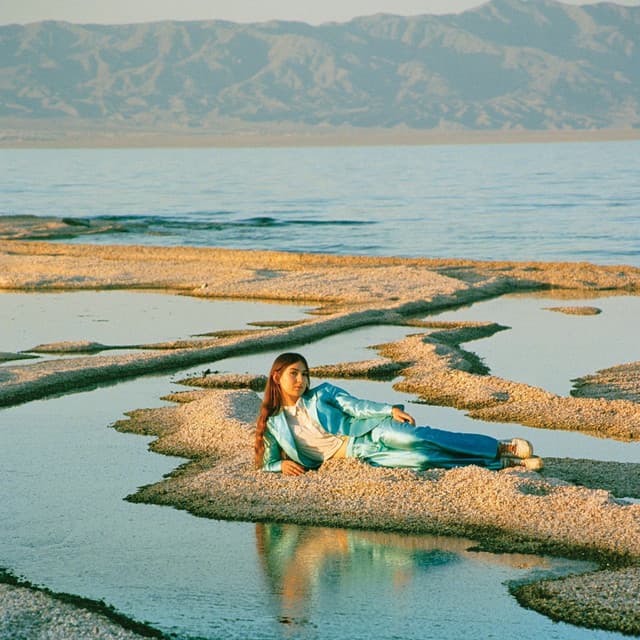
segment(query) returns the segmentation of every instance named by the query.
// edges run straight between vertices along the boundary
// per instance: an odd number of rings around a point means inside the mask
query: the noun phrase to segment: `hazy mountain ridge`
[[[175,22],[106,26],[48,22],[0,27],[0,118],[61,119],[129,125],[213,128],[232,122],[351,125],[358,127],[394,127],[460,129],[638,127],[640,123],[640,8],[605,4],[577,7],[546,0],[497,0],[458,15],[406,17],[379,15],[317,26],[291,22],[240,24],[218,21]]]

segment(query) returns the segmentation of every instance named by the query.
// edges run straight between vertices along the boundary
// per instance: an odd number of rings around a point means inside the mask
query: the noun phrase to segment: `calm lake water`
[[[203,520],[172,509],[127,503],[122,499],[141,485],[157,481],[183,461],[147,452],[148,438],[118,433],[106,427],[134,408],[165,405],[159,398],[175,389],[175,376],[156,376],[0,410],[0,565],[51,589],[101,599],[125,613],[183,638],[502,638],[518,634],[560,639],[619,638],[623,636],[557,624],[522,608],[509,596],[507,582],[585,568],[559,559],[472,553],[467,541],[236,523]],[[82,225],[110,224],[111,232],[65,239],[70,242],[213,246],[354,254],[520,260],[587,260],[595,263],[640,265],[640,141],[604,143],[353,148],[211,149],[0,150],[0,214],[67,217]],[[27,349],[44,342],[87,339],[113,345],[166,340],[216,329],[243,327],[248,320],[296,318],[305,310],[285,306],[241,305],[139,293],[87,292],[71,294],[0,294],[0,352]],[[491,319],[513,328],[467,346],[481,355],[492,372],[567,394],[573,378],[619,362],[637,359],[637,298],[621,297],[584,302],[604,309],[599,317],[566,317],[543,310],[554,300],[506,299],[445,313],[460,319]],[[640,459],[640,445],[609,441],[567,432],[547,432],[514,425],[473,421],[454,409],[409,404],[419,422],[453,429],[529,437],[540,454],[623,461]],[[366,346],[400,338],[404,328],[369,327],[303,346],[312,364],[370,358]],[[358,395],[408,403],[414,398],[393,391],[391,383],[350,381],[338,383]],[[214,370],[265,372],[275,354],[267,353],[210,364]]]
[[[0,150],[0,215],[54,216],[113,222],[120,231],[80,238],[84,242],[215,246],[356,254],[520,260],[583,260],[604,264],[640,264],[640,141],[625,142],[312,148],[206,149],[128,149]]]
[[[184,461],[147,452],[149,439],[106,428],[130,409],[165,405],[160,396],[181,388],[173,381],[190,372],[165,376],[153,376],[0,410],[0,486],[0,563],[39,585],[104,601],[181,639],[256,638],[487,638],[529,634],[551,639],[623,638],[618,634],[586,630],[555,622],[518,606],[508,592],[508,582],[589,569],[586,564],[514,554],[497,555],[472,552],[472,541],[313,528],[213,521],[164,507],[126,503],[123,498],[141,485],[155,482]],[[74,338],[113,343],[126,336],[130,317],[142,328],[155,318],[154,334],[159,340],[188,335],[196,322],[198,331],[243,325],[252,320],[299,318],[303,309],[281,305],[231,303],[143,293],[109,292],[78,292],[59,294],[0,294],[6,325],[5,343],[33,344],[55,340],[62,329]],[[393,391],[389,382],[341,381],[341,385],[357,395],[407,403],[419,422],[463,430],[530,437],[542,455],[565,455],[617,460],[640,459],[640,445],[608,441],[566,432],[547,432],[513,425],[473,421],[453,409],[409,404],[413,397]],[[312,363],[371,358],[367,345],[401,338],[409,327],[368,327],[303,346]],[[211,363],[211,368],[233,372],[264,372],[275,354],[264,353]],[[515,332],[531,312],[530,299],[517,298],[507,307]],[[588,335],[587,317],[570,317],[577,335]],[[616,308],[600,315],[617,327]],[[66,322],[56,328],[55,319],[60,308],[66,309]],[[529,334],[533,342],[541,341],[545,329]],[[499,307],[490,312],[478,305],[478,315],[499,313]],[[40,321],[39,315],[53,318],[53,328]],[[128,311],[126,319],[119,310],[124,304]],[[30,341],[22,337],[26,327]]]

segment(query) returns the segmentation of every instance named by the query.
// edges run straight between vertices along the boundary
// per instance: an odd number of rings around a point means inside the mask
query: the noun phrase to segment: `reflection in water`
[[[386,592],[388,598],[398,598],[402,591],[415,587],[414,579],[443,566],[459,562],[465,557],[518,569],[550,570],[552,566],[548,559],[524,554],[494,554],[471,551],[474,542],[466,539],[435,536],[417,536],[389,533],[301,526],[285,524],[271,524],[257,523],[256,528],[256,541],[259,559],[268,583],[268,591],[273,595],[277,620],[294,635],[314,619],[330,613],[333,608],[325,604],[354,592],[367,592],[368,585],[375,584],[377,592]],[[372,616],[377,603],[372,601]]]

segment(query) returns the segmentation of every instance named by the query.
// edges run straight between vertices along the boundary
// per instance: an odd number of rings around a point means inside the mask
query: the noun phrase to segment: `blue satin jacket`
[[[393,405],[356,398],[341,388],[328,383],[324,383],[314,388],[307,390],[301,398],[311,418],[316,420],[329,432],[335,435],[352,437],[364,435],[386,419],[390,419],[393,406],[403,407],[400,405]],[[306,457],[297,449],[294,438],[283,411],[269,417],[264,437],[265,447],[263,462],[263,470],[281,472],[282,452],[291,459],[308,468],[317,468],[319,463]]]

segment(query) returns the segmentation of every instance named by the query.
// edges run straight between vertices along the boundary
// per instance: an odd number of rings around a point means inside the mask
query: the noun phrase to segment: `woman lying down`
[[[475,465],[495,470],[511,466],[538,472],[543,466],[542,458],[533,455],[532,444],[523,439],[498,440],[486,435],[454,432],[416,425],[412,416],[405,412],[403,405],[392,405],[358,398],[327,382],[311,388],[309,382],[309,369],[306,359],[298,353],[283,353],[275,359],[270,371],[257,423],[255,447],[256,468],[295,476],[317,468],[327,459],[347,457],[355,458],[374,466],[405,468],[420,470]]]

